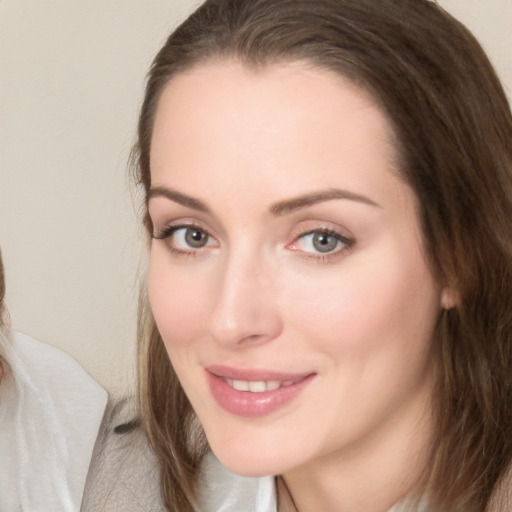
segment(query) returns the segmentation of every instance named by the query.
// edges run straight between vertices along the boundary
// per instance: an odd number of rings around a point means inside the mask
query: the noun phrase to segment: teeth
[[[273,390],[277,389],[282,386],[281,385],[279,381],[270,381],[266,382],[266,389],[269,390]]]
[[[259,393],[267,391],[275,390],[281,387],[292,385],[296,381],[286,381],[282,382],[278,381],[247,381],[226,379],[226,381],[230,386],[239,391],[249,391],[255,393]]]
[[[234,380],[232,385],[234,389],[238,390],[239,391],[249,391],[249,382],[246,381]]]
[[[263,392],[267,390],[266,382],[262,381],[258,381],[254,382],[249,382],[249,391],[250,391],[254,393],[259,393]]]

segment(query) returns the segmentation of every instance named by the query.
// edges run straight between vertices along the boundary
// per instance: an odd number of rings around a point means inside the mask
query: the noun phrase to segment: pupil
[[[207,237],[205,233],[196,229],[187,229],[185,237],[188,245],[195,248],[200,248],[206,245]]]
[[[313,238],[313,244],[316,250],[324,253],[333,251],[336,248],[338,240],[334,236],[323,233],[316,233]]]

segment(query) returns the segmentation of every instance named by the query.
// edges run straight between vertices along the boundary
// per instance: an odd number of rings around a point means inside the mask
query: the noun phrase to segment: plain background
[[[127,176],[127,162],[134,136],[137,113],[142,97],[145,75],[154,54],[174,26],[201,2],[190,0],[0,0],[0,242],[7,274],[7,301],[14,328],[64,350],[73,356],[110,392],[119,395],[133,392],[135,379],[135,331],[138,282],[144,271],[146,257],[137,216],[138,201]],[[512,0],[440,0],[440,4],[466,24],[484,45],[512,99]]]

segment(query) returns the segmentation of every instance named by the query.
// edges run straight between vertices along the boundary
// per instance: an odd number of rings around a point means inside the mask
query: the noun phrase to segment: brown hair
[[[147,194],[151,183],[149,157],[154,116],[162,90],[174,75],[213,58],[233,59],[252,67],[299,59],[339,73],[368,90],[387,113],[397,136],[402,174],[419,199],[420,215],[426,248],[434,273],[457,291],[457,306],[441,314],[435,339],[439,348],[441,367],[433,413],[437,424],[424,488],[434,506],[452,511],[485,510],[512,460],[512,118],[506,96],[487,57],[470,31],[430,0],[207,0],[172,34],[157,55],[150,70],[138,128],[138,143],[134,151],[137,180]],[[202,430],[173,370],[144,296],[140,315],[140,403],[147,431],[161,466],[161,480],[168,510],[193,511],[198,466],[207,447]],[[144,223],[150,233],[151,222],[145,211]]]

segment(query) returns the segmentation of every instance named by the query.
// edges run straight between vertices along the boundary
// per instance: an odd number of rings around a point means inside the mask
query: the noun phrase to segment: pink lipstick
[[[206,368],[211,391],[218,404],[229,412],[239,416],[256,418],[270,414],[293,400],[314,378],[315,373],[289,374],[263,370],[243,370],[217,365]]]

